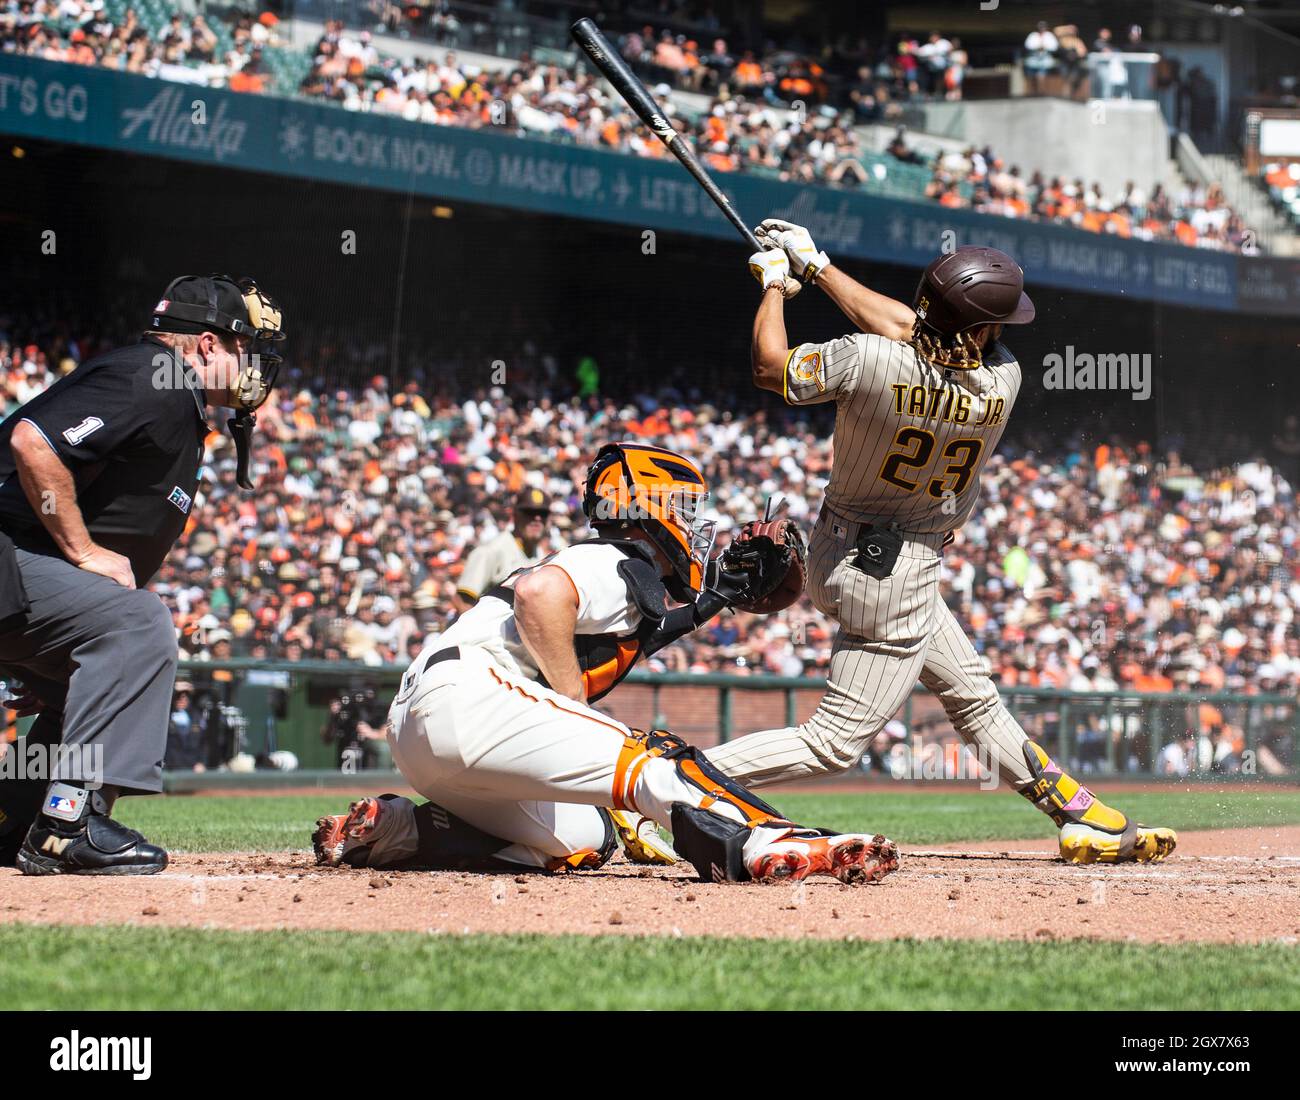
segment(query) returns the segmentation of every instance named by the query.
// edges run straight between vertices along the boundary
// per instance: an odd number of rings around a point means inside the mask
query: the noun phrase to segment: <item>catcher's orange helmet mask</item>
[[[706,482],[698,466],[686,457],[667,449],[641,443],[624,441],[603,446],[587,473],[582,510],[594,528],[631,526],[640,529],[670,561],[676,578],[694,594],[700,593],[714,535],[714,523],[698,518],[699,507],[708,495]]]

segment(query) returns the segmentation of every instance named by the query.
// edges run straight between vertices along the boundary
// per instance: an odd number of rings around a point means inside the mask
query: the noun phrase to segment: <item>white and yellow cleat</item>
[[[635,863],[649,865],[671,865],[677,863],[679,858],[671,843],[664,839],[654,821],[634,812],[611,809],[607,811],[613,824],[618,840],[629,860]]]
[[[1161,861],[1174,851],[1177,844],[1177,834],[1173,829],[1132,824],[1133,835],[1131,848],[1128,844],[1127,830],[1118,834],[1081,823],[1070,823],[1061,828],[1059,836],[1059,849],[1062,860],[1076,864],[1134,862],[1144,863]]]
[[[1022,793],[1053,820],[1060,830],[1059,849],[1062,860],[1076,864],[1137,862],[1144,863],[1161,861],[1174,851],[1178,839],[1173,829],[1136,824],[1123,813],[1105,804],[1091,791],[1061,769],[1043,749],[1031,740],[1024,744],[1024,754],[1034,780]]]

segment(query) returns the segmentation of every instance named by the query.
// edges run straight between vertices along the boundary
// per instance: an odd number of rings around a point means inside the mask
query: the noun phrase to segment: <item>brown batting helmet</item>
[[[1024,324],[1035,319],[1035,307],[1023,290],[1023,271],[1011,257],[996,249],[979,246],[963,246],[932,261],[922,274],[913,303],[917,316],[912,342],[919,352],[938,365],[972,370],[983,364],[979,347],[966,335],[970,329],[983,324]]]

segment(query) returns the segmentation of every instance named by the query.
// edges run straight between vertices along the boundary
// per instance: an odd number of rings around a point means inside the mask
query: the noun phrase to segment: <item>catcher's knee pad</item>
[[[747,825],[735,822],[704,809],[698,809],[682,803],[673,803],[671,821],[674,846],[679,855],[694,867],[702,881],[748,881],[750,876],[744,865],[743,849],[751,831]]]

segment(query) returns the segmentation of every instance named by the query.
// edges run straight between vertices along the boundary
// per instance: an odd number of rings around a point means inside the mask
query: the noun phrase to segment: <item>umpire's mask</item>
[[[182,276],[171,281],[154,310],[151,327],[156,331],[194,334],[210,331],[228,333],[248,339],[248,353],[241,354],[239,372],[229,388],[237,415],[226,422],[236,445],[237,481],[247,491],[255,487],[248,473],[255,410],[265,402],[276,380],[283,358],[278,346],[285,338],[280,307],[249,278],[234,279],[215,273],[208,276]]]

